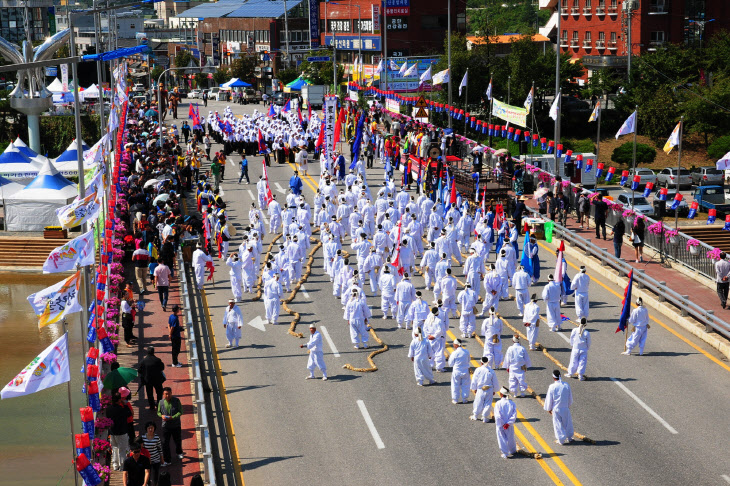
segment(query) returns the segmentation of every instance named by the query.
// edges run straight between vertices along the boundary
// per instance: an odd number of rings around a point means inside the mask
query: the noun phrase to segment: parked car
[[[617,195],[616,202],[621,204],[626,208],[631,208],[633,204],[633,210],[637,213],[651,216],[654,215],[654,207],[641,195],[634,195],[632,201],[632,194],[627,192]]]
[[[657,176],[651,169],[643,168],[635,169],[637,175],[639,175],[641,179],[639,183],[639,187],[644,187],[650,182],[656,184],[657,180]],[[634,176],[634,169],[629,169],[629,177],[624,187],[629,187],[630,189]]]
[[[677,168],[665,168],[657,174],[657,184],[666,187],[672,186],[677,187],[677,179],[679,182],[679,187],[684,186],[691,187],[692,181],[690,171],[682,167],[678,175]]]
[[[207,90],[208,92],[208,99],[211,100],[217,100],[220,89],[219,87],[214,87],[209,90]]]
[[[133,91],[137,92],[141,92],[145,91],[145,89],[144,85],[140,83],[136,83],[134,86]]]
[[[724,175],[722,171],[710,166],[695,168],[691,173],[691,178],[692,184],[699,186],[712,185],[724,185]]]
[[[281,91],[277,91],[279,92],[276,92],[272,95],[273,103],[280,106],[284,106],[289,99],[290,99],[292,94]]]
[[[257,91],[251,88],[244,89],[244,104],[253,103],[260,103],[262,100],[262,95],[260,91]]]
[[[188,98],[196,99],[201,97],[202,93],[201,90],[197,89],[192,89],[188,94]]]
[[[671,205],[672,205],[677,192],[677,189],[668,189],[667,194],[665,214],[670,215],[674,215],[674,210],[671,210]],[[689,205],[686,199],[683,199],[679,204],[677,209],[680,215],[686,215],[689,210]],[[658,197],[659,191],[658,189],[653,193],[652,204],[656,213],[659,201]]]

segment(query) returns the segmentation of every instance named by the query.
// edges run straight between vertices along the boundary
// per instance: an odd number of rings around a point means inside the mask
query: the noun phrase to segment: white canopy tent
[[[84,98],[99,98],[99,89],[97,85],[96,84],[92,84],[92,85],[83,91]]]
[[[11,142],[5,150],[0,155],[0,176],[14,180],[24,180],[29,181],[38,175],[39,170],[43,163],[40,156],[30,158],[23,153]]]
[[[77,186],[62,176],[48,160],[41,168],[36,178],[24,188],[5,200],[5,212],[8,231],[42,231],[45,226],[58,226],[59,222],[55,210],[70,203],[77,197]]]
[[[62,82],[57,78],[55,78],[53,82],[49,84],[46,88],[53,93],[60,93],[64,92]],[[71,89],[69,86],[69,90]]]

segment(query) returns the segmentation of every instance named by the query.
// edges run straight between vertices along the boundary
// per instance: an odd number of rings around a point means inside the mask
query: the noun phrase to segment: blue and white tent
[[[2,154],[0,154],[0,176],[14,180],[20,179],[29,180],[37,176],[42,165],[41,161],[29,157],[22,152],[11,142]]]
[[[39,154],[34,151],[28,147],[22,139],[18,136],[13,142],[13,145],[22,153],[31,159],[39,155]]]
[[[4,200],[18,192],[24,188],[23,185],[0,176],[0,202],[4,205]]]
[[[59,155],[56,159],[53,159],[54,165],[60,162],[77,161],[77,144],[75,139],[71,143],[63,153]],[[82,148],[84,152],[88,151],[90,148],[82,139]]]
[[[6,199],[5,204],[8,231],[42,231],[45,226],[57,226],[59,222],[55,213],[56,209],[71,203],[77,196],[77,186],[59,173],[49,160],[40,169],[37,176],[23,189]]]

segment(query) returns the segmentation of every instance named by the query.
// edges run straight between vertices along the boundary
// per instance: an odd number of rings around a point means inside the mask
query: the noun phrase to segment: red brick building
[[[651,51],[666,43],[698,46],[716,31],[730,26],[730,0],[643,0],[639,1],[605,0],[540,0],[540,8],[555,10],[546,26],[539,31],[555,41],[557,36],[558,2],[561,3],[559,39],[561,51],[569,53],[575,58],[581,58],[590,75],[592,70],[609,67],[626,69],[629,47],[633,55],[639,55],[643,52]],[[628,45],[628,34],[629,16],[631,16],[631,46]]]

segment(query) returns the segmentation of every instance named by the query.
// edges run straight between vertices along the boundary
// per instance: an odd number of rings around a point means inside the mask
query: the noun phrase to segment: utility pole
[[[389,70],[387,48],[387,1],[383,3],[383,22],[381,26],[383,30],[383,42],[384,76],[384,82],[381,82],[384,90],[388,90],[388,76]],[[381,81],[382,81],[383,72],[381,73]]]
[[[290,63],[290,57],[288,27],[288,19],[287,4],[287,0],[284,0],[284,6],[285,34],[286,56],[287,61],[286,62],[286,66],[289,67]]]
[[[448,88],[448,103],[451,107],[452,103],[452,84],[451,79],[452,75],[451,68],[451,4],[452,0],[447,0],[448,4],[447,11],[447,34],[448,66],[449,73]],[[452,128],[452,117],[448,116],[448,122],[449,128]]]
[[[628,25],[627,40],[627,79],[630,84],[631,80],[631,71],[632,49],[632,14],[633,0],[624,0],[623,4],[623,8],[628,18],[627,25]]]

